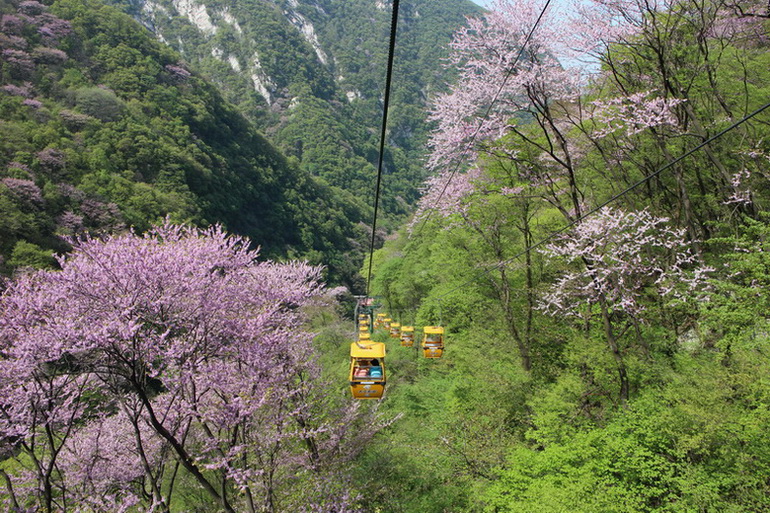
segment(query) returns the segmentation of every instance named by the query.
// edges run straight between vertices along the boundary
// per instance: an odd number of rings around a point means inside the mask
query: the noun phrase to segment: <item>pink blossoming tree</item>
[[[668,227],[667,219],[654,216],[647,211],[629,212],[606,208],[579,223],[572,231],[546,247],[544,253],[551,258],[562,259],[569,267],[543,297],[540,307],[550,315],[579,317],[587,328],[593,319],[598,318],[605,340],[617,366],[620,401],[625,402],[629,396],[629,380],[624,357],[625,350],[621,343],[623,335],[630,328],[635,328],[638,335],[640,323],[644,322],[646,306],[642,296],[652,292],[655,296],[672,300],[683,300],[685,295],[704,285],[708,268],[702,267],[685,236],[685,230]],[[638,342],[644,347],[644,341],[640,336]]]
[[[434,172],[417,217],[440,207],[436,199],[445,187],[453,191],[466,187],[448,182],[463,180],[458,169],[472,168],[480,155],[515,162],[521,184],[529,186],[570,221],[578,220],[596,192],[587,175],[598,173],[618,189],[648,175],[713,134],[718,124],[734,121],[748,107],[733,100],[720,74],[750,81],[745,66],[733,66],[729,59],[742,58],[732,50],[735,44],[746,50],[758,40],[743,28],[764,18],[768,7],[760,2],[688,2],[680,0],[595,0],[575,2],[569,11],[559,12],[551,5],[528,40],[543,5],[523,0],[499,0],[484,17],[468,19],[468,27],[456,33],[448,66],[460,69],[458,81],[450,92],[434,98],[432,117],[437,127],[431,138],[428,165]],[[678,207],[668,215],[688,228],[688,236],[695,241],[708,235],[709,228],[702,218],[708,215],[690,196],[715,193],[722,203],[735,197],[734,176],[739,170],[708,146],[697,155],[691,179],[681,164],[674,166],[668,176],[645,191],[651,200],[674,193]],[[741,134],[749,145],[761,144],[746,130]]]
[[[131,234],[75,241],[72,255],[60,258],[61,270],[24,275],[10,284],[0,300],[0,397],[0,435],[5,456],[16,458],[18,470],[4,474],[12,506],[40,508],[45,511],[118,511],[136,504],[157,511],[169,511],[177,475],[184,472],[224,511],[286,511],[288,501],[301,497],[291,483],[333,479],[339,463],[354,455],[377,428],[359,434],[352,426],[361,413],[327,399],[311,343],[312,335],[303,330],[303,307],[314,302],[321,292],[320,269],[301,263],[258,262],[248,240],[228,236],[219,228],[203,230],[167,224],[141,236]],[[324,498],[339,511],[349,511],[351,498]]]
[[[553,11],[547,11],[537,29],[527,38],[542,9],[533,2],[500,0],[493,4],[493,9],[482,18],[469,18],[467,27],[457,32],[451,45],[452,51],[447,65],[460,70],[458,81],[451,91],[434,99],[431,117],[437,125],[429,143],[431,151],[427,164],[439,177],[428,184],[428,198],[436,187],[442,189],[456,168],[466,162],[472,162],[482,153],[505,159],[528,161],[533,172],[531,178],[551,182],[562,179],[569,190],[568,197],[559,195],[558,200],[573,203],[563,211],[579,210],[581,194],[575,175],[574,148],[568,144],[567,132],[571,127],[559,121],[559,114],[573,102],[579,101],[586,76],[579,66],[566,67],[556,58],[565,41],[563,34],[565,28]],[[510,136],[519,143],[533,145],[536,149],[535,155],[527,155],[506,149],[511,146]],[[435,208],[434,202],[427,201],[420,203],[420,210]]]

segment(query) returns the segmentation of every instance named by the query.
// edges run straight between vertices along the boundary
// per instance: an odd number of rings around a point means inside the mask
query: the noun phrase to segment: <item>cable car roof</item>
[[[350,356],[356,358],[385,358],[385,344],[380,342],[368,342],[359,345],[358,343],[352,343],[350,349]]]
[[[425,326],[423,330],[425,334],[426,333],[439,334],[443,334],[444,332],[444,328],[439,326]]]

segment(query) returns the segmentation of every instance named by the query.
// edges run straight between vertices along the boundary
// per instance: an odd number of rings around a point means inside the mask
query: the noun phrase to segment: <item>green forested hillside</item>
[[[296,157],[302,169],[332,185],[340,186],[370,204],[377,158],[391,14],[389,3],[371,0],[319,1],[241,1],[233,3],[213,1],[180,2],[175,0],[145,1],[112,0],[142,22],[214,82],[245,116],[254,121],[286,155]],[[451,35],[464,21],[464,16],[479,12],[479,7],[467,0],[409,0],[401,4],[385,169],[389,177],[383,183],[388,201],[383,205],[387,226],[394,227],[409,213],[418,196],[417,189],[425,175],[422,165],[427,137],[426,104],[430,95],[444,87],[452,72],[441,65]]]
[[[67,249],[62,237],[77,235],[83,231],[106,232],[131,227],[141,231],[168,215],[173,220],[205,224],[218,222],[237,233],[251,236],[267,256],[303,256],[329,264],[332,281],[352,281],[358,263],[350,244],[367,209],[354,198],[315,180],[271,145],[218,91],[189,68],[175,52],[157,41],[128,16],[98,2],[62,1],[48,7],[34,2],[6,2],[2,2],[2,90],[0,94],[0,151],[2,234],[0,241],[4,273],[22,265],[52,265],[51,252]]]
[[[768,110],[768,83],[767,10],[761,2],[667,2],[584,2],[605,9],[584,33],[614,40],[599,53],[599,69],[578,95],[572,81],[581,72],[549,62],[548,51],[558,52],[558,19],[546,19],[531,45],[542,52],[512,75],[507,88],[482,86],[505,73],[519,37],[531,26],[541,7],[513,1],[500,17],[476,26],[459,46],[466,52],[454,62],[467,71],[445,100],[445,139],[433,139],[434,157],[452,162],[467,139],[449,137],[473,131],[493,93],[499,93],[487,121],[506,125],[505,135],[477,141],[476,151],[455,174],[453,165],[439,165],[414,224],[374,255],[374,289],[395,321],[420,326],[442,323],[448,331],[445,355],[439,360],[424,359],[420,350],[389,343],[390,382],[379,413],[403,416],[361,459],[358,476],[368,512],[741,512],[770,510],[770,409],[770,341],[767,310],[767,244]],[[618,24],[602,33],[605,16]],[[684,159],[678,159],[705,141],[710,143]]]

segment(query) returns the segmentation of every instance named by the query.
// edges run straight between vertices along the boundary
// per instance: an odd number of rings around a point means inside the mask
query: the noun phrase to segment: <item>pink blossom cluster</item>
[[[63,446],[58,463],[63,472],[66,487],[75,503],[81,508],[91,508],[96,511],[107,511],[140,503],[136,484],[141,483],[145,471],[141,455],[137,452],[136,439],[138,435],[142,440],[142,449],[149,465],[156,466],[160,463],[163,445],[162,441],[143,420],[137,422],[136,432],[126,413],[120,412],[112,415],[100,415],[74,432],[67,444]]]
[[[83,216],[75,214],[74,212],[68,210],[57,217],[56,222],[59,231],[67,235],[75,235],[80,233],[84,229]]]
[[[22,86],[11,84],[7,84],[3,86],[0,89],[13,96],[18,96],[26,98],[30,98],[32,94],[31,89],[31,84],[27,82]]]
[[[26,79],[30,78],[31,75],[35,68],[35,66],[29,53],[23,50],[7,49],[2,50],[2,59],[10,65],[12,74],[15,78]]]
[[[22,37],[8,34],[0,32],[0,49],[9,49],[26,50],[29,46],[27,40]]]
[[[205,230],[167,224],[140,236],[130,233],[97,239],[73,240],[73,253],[59,259],[61,271],[41,271],[16,278],[0,297],[0,398],[0,438],[18,456],[18,471],[9,472],[18,499],[55,511],[116,511],[140,504],[147,511],[167,503],[167,469],[176,461],[227,511],[247,511],[246,497],[257,497],[259,503],[278,500],[279,483],[315,475],[320,479],[332,478],[330,461],[355,454],[370,438],[353,427],[360,415],[357,407],[339,409],[321,388],[311,334],[303,330],[303,308],[321,295],[320,268],[297,262],[261,262],[247,239],[229,236],[218,226]],[[331,500],[329,511],[344,511],[353,498],[340,495]],[[223,495],[232,486],[243,492],[239,495]],[[54,437],[37,436],[48,429]],[[29,459],[29,454],[48,456]],[[54,465],[57,473],[45,472]]]
[[[0,19],[0,29],[4,34],[9,35],[13,35],[17,36],[21,35],[25,22],[19,16],[12,14],[4,14]]]
[[[85,192],[69,184],[59,183],[57,187],[58,193],[69,201],[70,209],[57,218],[57,224],[60,235],[69,235],[78,234],[86,230],[92,233],[112,232],[124,230],[125,226],[123,215],[116,203],[106,203],[96,198],[88,196]]]
[[[766,44],[768,37],[767,32],[764,28],[765,21],[770,18],[770,6],[762,0],[727,0],[719,4],[719,12],[709,34],[711,37],[735,40],[739,39],[744,44]]]
[[[34,109],[40,109],[43,105],[43,103],[39,100],[30,98],[26,98],[22,101],[22,105],[30,107]]]
[[[571,0],[568,19],[566,26],[564,44],[566,57],[580,61],[587,57],[604,59],[610,45],[628,42],[641,31],[645,22],[644,12],[667,9],[663,0]]]
[[[72,34],[72,27],[70,22],[57,17],[47,12],[47,6],[33,0],[18,3],[17,14],[5,14],[0,20],[0,28],[4,34],[12,36],[22,36],[25,25],[35,26],[44,43],[49,46],[58,46],[62,39]]]
[[[770,154],[760,147],[736,152],[736,156],[743,162],[743,166],[732,174],[730,182],[732,189],[732,194],[724,202],[725,204],[746,205],[753,202],[752,187],[752,183],[756,178],[765,179],[770,176],[770,172],[768,172],[770,160]]]
[[[733,174],[731,182],[733,189],[732,195],[726,200],[725,204],[733,204],[746,205],[752,203],[751,189],[748,185],[748,182],[751,177],[751,172],[748,168],[744,168]]]
[[[36,184],[30,180],[11,178],[3,178],[0,182],[6,187],[13,197],[27,206],[33,206],[38,207],[42,206],[44,202],[41,189]]]
[[[601,138],[623,130],[625,136],[630,137],[649,128],[666,126],[676,128],[679,124],[673,109],[685,101],[680,99],[650,97],[656,92],[652,91],[646,91],[608,100],[597,100],[592,102],[596,109],[592,116],[600,126],[593,136]]]
[[[410,223],[410,230],[423,222],[433,212],[442,218],[448,218],[456,214],[464,212],[467,208],[468,197],[474,192],[477,182],[483,178],[481,168],[474,166],[465,172],[454,172],[450,169],[429,178],[424,185],[423,194],[419,201],[417,210]]]
[[[40,18],[41,24],[38,29],[38,33],[42,36],[44,42],[51,46],[56,46],[66,37],[72,35],[72,28],[70,22],[50,15],[45,15]]]
[[[66,157],[62,150],[55,148],[47,148],[36,153],[36,156],[42,169],[50,173],[58,171],[64,168]]]
[[[89,197],[85,197],[78,206],[80,212],[85,220],[88,227],[100,231],[105,231],[109,232],[124,229],[123,217],[118,207],[115,203],[108,203]]]
[[[37,16],[43,13],[47,9],[46,6],[41,3],[34,0],[26,0],[18,3],[18,10],[19,12],[29,16]]]
[[[35,62],[42,64],[62,64],[68,59],[68,55],[63,51],[59,49],[46,47],[38,47],[33,50],[32,56]]]
[[[467,26],[456,33],[447,65],[459,70],[458,82],[449,93],[437,96],[433,101],[430,117],[437,127],[431,135],[427,167],[440,174],[461,164],[473,163],[481,152],[497,156],[506,154],[507,135],[512,133],[523,140],[539,139],[524,133],[536,125],[547,139],[540,157],[530,157],[528,162],[511,155],[521,170],[529,171],[531,184],[550,191],[550,201],[561,203],[557,197],[564,186],[557,184],[565,177],[569,182],[571,202],[579,195],[575,192],[574,168],[585,152],[584,147],[564,136],[575,126],[582,123],[580,99],[591,71],[580,58],[593,57],[599,37],[605,46],[633,34],[639,6],[632,1],[610,0],[595,0],[574,5],[572,17],[567,20],[554,7],[547,9],[534,30],[535,25],[541,14],[543,5],[525,0],[497,0],[483,17],[468,19]],[[429,198],[438,196],[446,180],[433,179],[426,183],[426,204],[436,203]],[[661,112],[655,110],[654,100],[648,100],[638,117],[647,116],[646,124],[653,123],[652,115]],[[591,36],[575,38],[575,33]],[[457,186],[464,190],[467,184]]]
[[[33,173],[30,167],[22,163],[16,161],[12,161],[7,164],[6,168],[9,170],[15,170],[25,175],[29,178],[33,177]]]
[[[175,77],[183,80],[188,78],[192,75],[188,70],[180,65],[168,64],[164,68],[169,72]]]
[[[430,118],[438,124],[429,143],[431,150],[427,166],[435,170],[459,161],[473,160],[477,154],[478,142],[498,139],[508,130],[517,114],[530,112],[533,102],[572,100],[580,95],[583,76],[579,69],[565,67],[557,58],[564,31],[558,17],[548,11],[522,51],[527,36],[540,14],[541,6],[522,0],[511,1],[501,0],[493,4],[493,9],[482,18],[469,18],[466,27],[457,32],[451,45],[452,51],[447,66],[459,69],[460,76],[453,90],[434,99]]]
[[[80,203],[87,197],[85,193],[81,190],[77,188],[70,184],[64,183],[58,183],[57,188],[58,192],[63,196],[76,202]]]
[[[549,314],[582,315],[582,306],[605,302],[616,312],[621,312],[636,318],[645,309],[641,299],[645,291],[653,291],[662,296],[681,297],[680,292],[693,290],[703,286],[709,269],[700,265],[694,252],[686,239],[685,230],[669,227],[667,219],[654,216],[646,210],[631,212],[607,207],[583,220],[569,233],[556,242],[549,244],[543,252],[550,258],[560,258],[570,267],[543,297],[540,307]]]

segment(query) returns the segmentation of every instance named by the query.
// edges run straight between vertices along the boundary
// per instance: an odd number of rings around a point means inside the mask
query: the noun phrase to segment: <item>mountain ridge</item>
[[[368,201],[377,158],[392,3],[372,0],[292,0],[266,1],[246,0],[233,4],[218,1],[174,0],[109,0],[142,23],[215,82],[229,99],[287,155],[299,158],[301,168]],[[464,23],[465,16],[480,13],[482,8],[466,0],[425,1],[414,0],[401,3],[385,167],[390,179],[385,182],[385,197],[400,198],[383,206],[394,227],[410,212],[425,176],[421,164],[430,127],[426,120],[428,96],[441,89],[453,73],[442,66],[441,59],[454,31]],[[308,118],[328,119],[336,129],[335,138],[321,142],[317,137],[318,127],[308,128]],[[299,104],[304,102],[302,117],[293,115]]]

